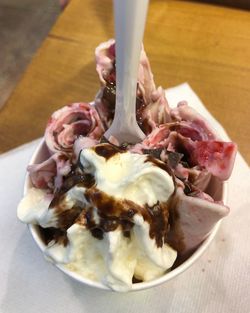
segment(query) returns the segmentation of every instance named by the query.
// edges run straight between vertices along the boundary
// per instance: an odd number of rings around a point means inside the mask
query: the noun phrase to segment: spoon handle
[[[135,111],[136,101],[136,92],[138,75],[139,63],[146,18],[148,5],[149,0],[114,0],[115,19],[116,41],[115,50],[116,48],[116,102],[115,119],[121,119],[121,127],[127,130],[127,126],[132,126],[136,121]]]

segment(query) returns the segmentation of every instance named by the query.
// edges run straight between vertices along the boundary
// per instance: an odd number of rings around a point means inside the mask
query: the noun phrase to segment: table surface
[[[247,161],[250,162],[250,121],[250,12],[189,2],[157,0],[151,0],[149,9],[144,42],[145,48],[150,60],[157,85],[161,85],[166,88],[187,81],[200,97],[210,111],[226,129],[233,141],[237,143],[240,151]],[[62,14],[33,59],[7,103],[0,112],[0,153],[36,138],[42,135],[48,118],[53,111],[69,103],[83,101],[91,101],[99,87],[98,77],[95,71],[94,50],[99,43],[114,36],[113,28],[112,0],[72,0],[70,4]]]

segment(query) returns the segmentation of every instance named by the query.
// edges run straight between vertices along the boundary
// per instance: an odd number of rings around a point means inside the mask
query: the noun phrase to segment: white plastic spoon
[[[115,22],[116,44],[115,43],[116,55],[116,103],[114,119],[111,126],[105,133],[105,137],[109,138],[111,135],[118,139],[119,143],[129,142],[130,143],[136,143],[144,139],[145,135],[137,124],[136,117],[136,94],[138,74],[140,54],[141,50],[148,5],[148,0],[114,0]]]

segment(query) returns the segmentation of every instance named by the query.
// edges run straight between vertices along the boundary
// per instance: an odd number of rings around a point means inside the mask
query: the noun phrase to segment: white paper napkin
[[[92,289],[70,279],[51,264],[45,261],[42,254],[34,242],[26,226],[18,221],[16,217],[16,207],[22,196],[22,191],[26,166],[38,142],[34,141],[0,156],[0,171],[1,175],[0,196],[0,313],[16,313],[20,312],[31,313],[37,312],[52,313],[67,313],[71,312],[78,313],[115,313],[122,312],[139,313],[167,312],[184,313],[207,312],[246,313],[250,312],[250,172],[248,166],[239,153],[229,185],[229,195],[228,204],[231,209],[230,215],[224,219],[221,227],[215,239],[203,256],[187,271],[171,281],[153,289],[132,293],[122,294]],[[187,84],[184,84],[168,90],[167,95],[170,104],[175,105],[180,100],[186,100],[208,118],[223,136],[227,136],[222,128],[206,110],[199,99]]]

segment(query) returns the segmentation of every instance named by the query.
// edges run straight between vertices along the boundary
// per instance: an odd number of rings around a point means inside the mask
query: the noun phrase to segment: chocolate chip
[[[133,217],[135,213],[133,209],[129,209],[127,212],[127,216],[130,218],[132,218]]]
[[[103,239],[103,230],[101,228],[95,227],[97,228],[94,228],[90,230],[93,236],[94,237],[100,240]]]
[[[154,157],[155,158],[160,159],[161,152],[163,151],[163,148],[158,148],[154,149],[145,149],[141,150],[143,151],[143,154],[148,154]]]
[[[103,219],[100,224],[104,232],[114,231],[118,226],[118,220],[116,219],[109,219],[105,220]]]
[[[168,160],[169,164],[172,168],[175,168],[178,164],[182,158],[183,156],[183,154],[175,152],[167,152],[168,156]]]

